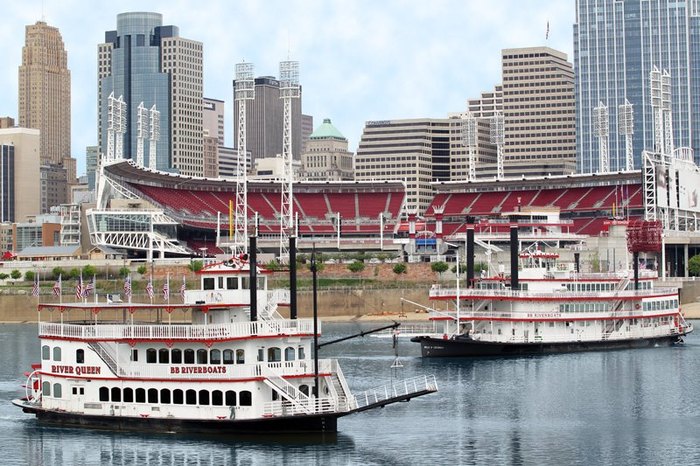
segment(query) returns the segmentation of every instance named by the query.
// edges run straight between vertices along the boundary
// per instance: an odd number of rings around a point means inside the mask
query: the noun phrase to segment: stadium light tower
[[[634,169],[634,159],[632,139],[634,132],[634,124],[633,107],[631,103],[626,99],[624,104],[619,105],[618,110],[618,133],[625,137],[625,168],[628,172]]]
[[[155,103],[149,110],[150,125],[149,140],[149,168],[156,170],[157,166],[157,142],[160,137],[160,111],[156,110]]]
[[[115,139],[114,154],[115,160],[122,160],[124,157],[123,145],[124,141],[124,135],[126,132],[126,115],[127,105],[122,96],[114,101],[113,110],[114,108],[114,125]]]
[[[137,108],[137,151],[136,162],[138,166],[143,167],[144,165],[144,145],[148,130],[148,111],[145,107],[143,102],[141,102]]]
[[[283,153],[284,173],[282,182],[281,197],[280,253],[280,261],[288,256],[288,236],[293,233],[294,218],[293,209],[293,177],[292,128],[292,99],[300,98],[299,71],[299,61],[281,61],[280,66],[280,96],[283,100]]]
[[[497,179],[504,179],[504,115],[500,112],[496,112],[491,120],[490,131],[490,141],[497,146]]]
[[[598,103],[600,104],[593,109],[593,118],[594,132],[598,139],[599,155],[599,173],[608,173],[610,170],[610,164],[608,151],[609,129],[609,120],[608,107],[601,102]]]
[[[238,63],[235,67],[236,78],[235,83],[235,100],[238,106],[237,162],[236,195],[233,250],[234,255],[247,252],[248,239],[247,216],[247,170],[246,157],[247,151],[246,128],[246,110],[247,102],[255,98],[253,63]]]
[[[661,76],[661,101],[664,129],[664,144],[666,153],[670,156],[674,151],[672,120],[672,112],[671,107],[672,103],[671,88],[671,77],[668,71],[664,70]]]
[[[468,181],[475,181],[476,152],[477,146],[477,130],[476,119],[472,112],[466,112],[463,119],[462,134],[463,143],[468,152]]]
[[[661,73],[655,65],[649,75],[650,83],[651,104],[654,121],[654,151],[660,154],[665,154],[664,142],[663,125],[662,85]]]

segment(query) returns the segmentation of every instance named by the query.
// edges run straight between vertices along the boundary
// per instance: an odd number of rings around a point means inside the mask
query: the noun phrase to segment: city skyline
[[[338,2],[333,3],[296,1],[251,2],[232,6],[225,2],[212,2],[204,8],[193,10],[188,2],[152,1],[145,8],[140,2],[95,3],[78,0],[43,4],[37,0],[7,6],[2,57],[6,67],[0,78],[12,91],[0,95],[0,114],[17,117],[17,67],[21,62],[21,50],[26,26],[42,19],[62,33],[68,54],[68,66],[72,74],[72,151],[78,162],[78,174],[85,174],[85,146],[96,145],[97,123],[97,47],[104,39],[104,30],[113,29],[115,15],[123,12],[146,11],[162,13],[164,24],[176,24],[185,36],[204,44],[204,96],[226,101],[226,145],[234,145],[232,85],[235,64],[242,61],[254,62],[256,76],[272,75],[277,77],[279,61],[289,59],[300,61],[300,81],[304,89],[303,113],[314,116],[318,123],[329,117],[349,141],[349,149],[355,151],[366,121],[405,118],[443,118],[450,112],[466,110],[466,100],[500,80],[500,51],[505,48],[545,45],[564,52],[572,59],[573,41],[574,1],[538,0],[525,3],[511,0],[486,5],[473,1],[446,0],[432,3],[428,9],[419,1],[391,1],[378,4],[366,1]]]

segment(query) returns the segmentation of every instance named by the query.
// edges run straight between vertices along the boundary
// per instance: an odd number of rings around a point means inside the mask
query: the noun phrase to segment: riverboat
[[[560,263],[558,253],[542,251],[536,242],[520,252],[514,247],[518,244],[517,227],[511,229],[511,275],[500,273],[495,276],[470,279],[471,286],[466,288],[433,285],[428,296],[435,302],[449,302],[444,311],[434,307],[429,310],[434,330],[413,336],[411,341],[420,343],[423,357],[461,357],[522,355],[647,347],[682,343],[684,335],[693,331],[693,325],[684,319],[679,302],[679,289],[657,286],[657,273],[652,270],[634,270],[615,273],[579,273],[577,263]]]
[[[270,272],[246,257],[206,265],[199,273],[200,290],[182,290],[183,304],[120,303],[96,298],[94,303],[83,299],[71,304],[40,304],[38,329],[42,359],[28,371],[24,397],[12,401],[25,412],[35,414],[40,424],[89,427],[115,430],[177,433],[224,434],[336,432],[337,418],[434,392],[437,386],[434,376],[421,376],[357,394],[352,393],[336,359],[317,359],[320,324],[316,319],[297,318],[295,308],[286,319],[278,311],[278,306],[290,303],[290,290],[268,289],[267,282]]]

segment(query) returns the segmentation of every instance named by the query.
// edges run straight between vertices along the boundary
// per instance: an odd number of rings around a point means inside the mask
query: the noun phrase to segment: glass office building
[[[640,168],[641,152],[654,149],[654,121],[651,108],[649,75],[654,67],[670,72],[672,84],[672,113],[675,147],[691,147],[695,152],[696,164],[700,155],[700,31],[699,0],[576,0],[576,22],[574,26],[574,63],[576,102],[577,170],[582,173],[594,173],[599,171],[599,157],[598,140],[594,132],[593,109],[602,102],[609,109],[609,149],[610,171],[625,170],[625,136],[618,134],[618,107],[628,101],[633,105],[634,119],[633,152],[635,168]]]

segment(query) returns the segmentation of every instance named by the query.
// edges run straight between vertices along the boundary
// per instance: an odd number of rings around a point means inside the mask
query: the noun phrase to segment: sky
[[[475,97],[501,83],[501,49],[544,45],[565,52],[573,61],[574,0],[249,0],[245,2],[237,0],[118,0],[25,0],[21,2],[5,2],[2,8],[3,26],[0,30],[0,90],[0,116],[17,117],[17,83],[26,26],[42,19],[60,30],[66,48],[72,82],[71,127],[73,156],[78,160],[78,174],[85,174],[85,147],[97,144],[97,44],[104,42],[104,32],[116,29],[116,14],[132,11],[149,11],[163,14],[163,24],[179,26],[180,36],[204,43],[204,96],[225,101],[226,146],[234,146],[232,81],[236,62],[252,62],[256,76],[279,76],[279,62],[287,59],[300,61],[300,82],[303,89],[302,112],[313,116],[315,128],[327,117],[349,141],[349,150],[355,151],[366,121],[429,117],[438,118],[466,109],[466,100]]]

